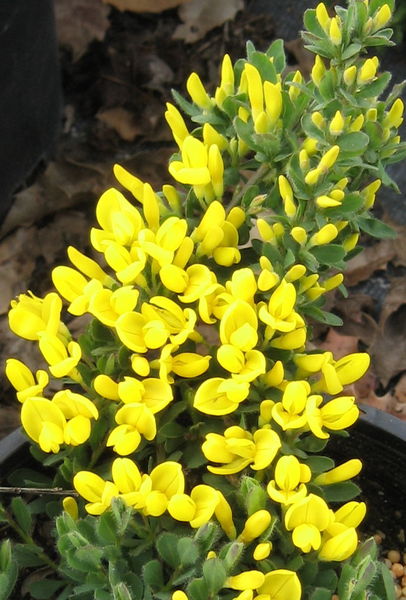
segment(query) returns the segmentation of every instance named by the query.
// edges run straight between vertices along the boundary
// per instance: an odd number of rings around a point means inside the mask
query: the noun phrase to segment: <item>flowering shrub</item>
[[[117,164],[113,169],[121,189],[111,188],[102,195],[95,210],[99,226],[90,231],[91,244],[100,255],[100,264],[72,247],[67,249],[71,266],[57,266],[51,274],[56,291],[39,298],[28,292],[11,301],[10,328],[18,335],[36,343],[49,368],[34,373],[17,358],[8,359],[5,373],[17,391],[24,431],[35,444],[33,454],[56,474],[50,485],[77,491],[63,499],[64,513],[56,519],[57,562],[46,562],[56,573],[41,583],[34,597],[187,600],[329,600],[337,591],[341,600],[371,598],[393,597],[393,590],[371,540],[360,546],[356,529],[365,516],[366,504],[355,500],[360,490],[351,480],[363,467],[357,458],[338,465],[321,453],[332,435],[344,436],[359,417],[359,407],[346,387],[364,375],[370,360],[362,351],[339,359],[310,345],[313,321],[339,326],[340,318],[325,309],[326,293],[337,288],[344,296],[343,273],[346,261],[361,249],[356,245],[362,232],[378,237],[391,236],[393,231],[370,214],[380,184],[395,186],[385,168],[406,156],[406,149],[397,134],[404,109],[396,88],[384,99],[380,98],[391,76],[380,72],[378,57],[365,57],[367,47],[390,45],[392,0],[350,0],[347,10],[338,6],[332,18],[323,3],[305,13],[304,43],[316,55],[309,82],[298,72],[286,72],[283,44],[277,39],[264,54],[247,43],[247,57],[233,64],[227,54],[222,61],[220,82],[212,97],[194,72],[187,81],[188,101],[174,91],[175,100],[188,119],[173,104],[167,104],[166,118],[180,151],[171,158],[168,171],[178,185],[166,184],[158,192]],[[64,309],[72,316],[90,315],[84,332],[75,341],[61,316]],[[12,506],[18,522],[26,516],[27,507],[21,500]],[[47,393],[50,375],[60,381],[58,392]],[[13,564],[9,546],[3,546],[4,562]],[[44,556],[25,539],[41,565]]]

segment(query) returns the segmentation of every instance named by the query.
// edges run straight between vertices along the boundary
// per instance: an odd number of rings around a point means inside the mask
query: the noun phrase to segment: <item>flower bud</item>
[[[266,510],[263,509],[256,512],[248,518],[245,523],[244,528],[237,540],[247,544],[254,539],[260,536],[269,526],[271,522],[271,514]]]
[[[311,118],[312,121],[315,126],[322,130],[323,130],[326,124],[326,122],[323,116],[320,112],[317,111],[312,113]]]
[[[340,135],[343,131],[344,127],[344,119],[342,114],[340,111],[336,111],[336,112],[329,126],[329,130],[331,134],[331,135],[336,136]]]
[[[296,206],[293,200],[293,191],[289,182],[284,175],[278,177],[279,190],[284,203],[284,208],[285,212],[288,217],[293,217],[296,213]]]
[[[325,65],[324,64],[320,56],[316,55],[314,64],[312,68],[311,74],[311,78],[314,83],[317,87],[319,86],[323,78],[326,71]]]
[[[388,4],[383,4],[377,12],[373,18],[372,23],[372,31],[374,32],[385,27],[392,17],[392,13],[390,8]]]
[[[200,108],[208,110],[212,107],[212,103],[210,98],[207,93],[197,73],[193,72],[189,77],[186,84],[186,87],[189,94],[194,103],[198,105]]]
[[[306,268],[305,266],[300,264],[296,264],[289,269],[285,276],[285,280],[289,282],[291,282],[296,281],[296,280],[301,278],[306,272]]]
[[[372,58],[368,58],[370,59],[366,59],[364,63],[358,72],[357,81],[360,84],[364,84],[368,83],[374,79],[376,74],[377,68],[377,61]]]
[[[359,233],[354,233],[352,234],[346,238],[344,240],[342,243],[343,247],[348,254],[357,244],[359,237]]]
[[[346,68],[343,74],[343,78],[345,83],[349,88],[354,82],[356,77],[357,71],[357,69],[355,65],[351,65],[353,66]]]
[[[339,17],[337,16],[333,18],[332,17],[329,29],[329,36],[332,43],[336,46],[340,45],[342,40],[342,35],[340,25]]]
[[[254,560],[258,561],[266,559],[270,554],[272,549],[272,542],[265,542],[258,544],[254,550],[253,555]]]
[[[328,485],[345,481],[347,481],[359,474],[362,468],[362,464],[361,460],[357,459],[351,459],[340,465],[334,468],[329,471],[322,473],[316,477],[314,481],[316,485]]]
[[[404,103],[399,97],[393,104],[391,108],[385,117],[383,123],[384,127],[393,127],[398,128],[403,121]]]
[[[361,130],[364,123],[364,115],[360,114],[353,120],[349,127],[349,131],[353,132],[355,131],[359,131]]]
[[[309,242],[311,246],[328,244],[337,237],[338,233],[336,226],[330,223],[323,227],[311,237]]]
[[[324,154],[319,163],[318,167],[323,173],[325,172],[334,165],[336,161],[340,151],[339,145],[334,145]]]
[[[293,227],[290,232],[290,234],[294,240],[302,246],[306,243],[307,239],[307,234],[305,229],[301,227],[297,226],[298,227]]]
[[[324,3],[319,3],[316,8],[316,17],[320,25],[326,33],[329,31],[330,22],[331,20],[328,14],[326,7]]]
[[[337,274],[327,279],[323,282],[323,286],[326,291],[329,291],[336,288],[340,285],[341,285],[344,279],[344,275],[341,273],[337,273]]]

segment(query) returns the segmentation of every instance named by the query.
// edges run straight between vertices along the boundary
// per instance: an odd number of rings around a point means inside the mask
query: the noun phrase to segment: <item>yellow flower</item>
[[[264,303],[260,304],[258,313],[260,320],[269,325],[272,330],[284,332],[294,331],[298,323],[297,318],[297,313],[293,310],[296,302],[296,290],[293,284],[282,280],[271,296],[268,305]]]
[[[309,384],[305,381],[292,381],[287,384],[282,397],[282,401],[275,404],[272,410],[272,418],[285,430],[303,428],[306,423],[306,417],[303,413],[306,406],[307,398],[310,388]]]
[[[78,509],[78,505],[76,501],[76,499],[71,496],[66,496],[62,501],[63,508],[65,512],[66,512],[70,515],[73,520],[77,520],[79,515]]]
[[[169,501],[167,509],[170,514],[175,520],[189,522],[192,528],[197,528],[208,522],[212,517],[219,500],[215,489],[210,486],[202,484],[194,487],[189,496],[187,494],[179,493],[172,496]]]
[[[125,404],[136,403],[143,404],[154,414],[160,411],[168,405],[173,398],[173,393],[170,385],[166,382],[156,378],[146,378],[141,381],[132,377],[125,376],[123,381],[120,382],[117,387],[118,396]]]
[[[22,406],[21,413],[21,422],[24,429],[29,437],[39,444],[40,448],[45,452],[51,452],[55,453],[59,452],[61,444],[64,444],[64,429],[66,424],[66,420],[62,412],[58,406],[49,400],[40,397],[26,399]]]
[[[85,506],[88,513],[94,515],[100,515],[110,506],[112,498],[119,496],[119,491],[116,485],[111,482],[106,482],[98,475],[89,471],[80,471],[73,477],[73,485],[80,495],[89,502]]]
[[[373,58],[366,59],[361,68],[359,69],[357,77],[357,82],[360,84],[365,84],[371,82],[375,77],[376,73],[379,63],[375,57]]]
[[[395,100],[395,101],[389,111],[385,116],[383,122],[383,126],[391,128],[391,127],[398,128],[403,121],[404,104],[402,100],[399,98]]]
[[[359,414],[359,410],[355,403],[355,398],[350,396],[335,398],[319,408],[322,402],[322,396],[311,395],[308,399],[306,407],[306,417],[309,427],[315,436],[322,439],[327,439],[330,434],[323,430],[323,427],[334,431],[344,429],[352,425],[358,418]]]
[[[258,429],[253,435],[238,426],[233,426],[226,429],[223,436],[215,433],[210,433],[206,435],[206,440],[202,445],[202,451],[206,458],[214,462],[224,463],[224,466],[216,467],[209,465],[208,470],[216,474],[221,474],[225,475],[237,473],[249,465],[255,470],[262,470],[270,465],[281,446],[281,442],[277,433],[269,429]]]
[[[245,571],[233,576],[227,578],[224,587],[230,588],[236,590],[250,590],[257,589],[263,584],[265,580],[265,576],[262,572],[255,570]]]
[[[127,404],[118,410],[114,418],[118,424],[111,432],[105,445],[112,446],[114,451],[118,454],[124,456],[130,454],[136,450],[141,440],[141,434],[148,440],[154,439],[156,434],[156,424],[154,416],[152,412],[145,404],[134,402]]]
[[[86,397],[80,394],[72,392],[69,388],[58,392],[54,396],[52,401],[62,412],[67,421],[64,428],[64,439],[65,443],[76,446],[82,444],[89,438],[91,430],[91,419],[98,419],[99,414],[95,405]]]
[[[185,184],[190,184],[196,186],[203,186],[209,184],[211,179],[208,167],[208,156],[206,146],[199,140],[189,135],[183,140],[181,151],[182,161],[172,161],[169,165],[169,173],[179,182]]]
[[[231,304],[226,310],[220,322],[220,339],[223,344],[230,344],[245,352],[252,350],[257,343],[258,339],[258,335],[257,331],[258,323],[257,317],[255,311],[248,303],[241,300],[237,300]]]
[[[337,237],[338,233],[337,227],[331,223],[325,225],[309,239],[309,246],[329,244],[332,241]]]
[[[283,569],[276,569],[265,574],[264,583],[257,590],[261,597],[267,600],[300,600],[302,591],[300,581],[295,572]]]
[[[100,321],[107,326],[114,327],[118,317],[126,312],[131,312],[136,307],[139,296],[139,291],[131,286],[123,286],[113,291],[105,288],[101,289],[92,295],[89,302],[89,312],[95,316]]]
[[[5,373],[10,382],[17,391],[17,398],[22,404],[27,398],[31,397],[40,396],[49,382],[49,377],[46,371],[42,370],[37,370],[34,379],[34,376],[30,369],[22,362],[16,359],[11,358],[6,360],[6,364]]]
[[[334,468],[329,471],[322,473],[317,476],[314,481],[318,485],[329,485],[334,483],[346,481],[359,474],[362,468],[362,462],[358,459],[351,459],[340,465]]]
[[[232,373],[232,377],[237,381],[245,381],[249,382],[254,380],[262,374],[265,373],[266,365],[265,357],[259,350],[251,350],[245,353],[230,344],[222,344],[217,351],[217,359],[221,366]]]
[[[169,502],[174,495],[179,494],[183,494],[185,482],[181,465],[173,461],[167,461],[160,464],[153,469],[150,474],[150,478],[152,486],[150,493],[146,497],[145,507],[143,510],[144,514],[157,517],[163,514],[167,508]]]
[[[313,549],[317,550],[321,544],[321,537],[320,533],[328,528],[334,518],[333,513],[322,498],[313,494],[310,494],[304,498],[300,499],[289,507],[285,515],[285,525],[288,530],[293,530],[292,535],[292,542],[305,553],[309,552]]]
[[[39,339],[39,349],[50,366],[49,369],[53,376],[59,378],[68,375],[72,375],[72,372],[80,361],[82,355],[80,345],[75,341],[68,342],[67,347],[57,336],[46,333],[41,333]]]
[[[363,502],[350,501],[345,504],[338,509],[334,514],[335,518],[335,522],[342,523],[345,527],[352,528],[357,528],[364,518],[366,513],[366,504]]]
[[[348,528],[324,542],[318,554],[318,558],[323,561],[337,561],[341,562],[349,558],[356,550],[358,543],[358,537],[355,528]]]
[[[319,23],[326,33],[328,33],[330,25],[331,19],[328,14],[326,7],[324,3],[319,3],[316,7],[316,18]]]
[[[11,308],[8,314],[10,329],[18,336],[30,340],[38,340],[41,333],[45,331],[51,335],[57,335],[57,333],[68,334],[67,330],[60,320],[60,315],[62,307],[62,301],[58,294],[51,292],[42,299],[37,297],[30,293],[19,295],[17,300],[11,300]]]
[[[206,380],[200,385],[196,392],[194,400],[194,407],[202,413],[219,416],[229,414],[238,408],[239,403],[246,399],[249,393],[249,384],[246,382],[237,382],[233,380],[216,377]]]
[[[280,458],[276,464],[275,471],[275,480],[270,481],[267,487],[267,492],[271,499],[284,505],[289,505],[296,502],[307,495],[307,489],[302,481],[301,474],[301,466],[298,460],[295,456],[288,455]]]

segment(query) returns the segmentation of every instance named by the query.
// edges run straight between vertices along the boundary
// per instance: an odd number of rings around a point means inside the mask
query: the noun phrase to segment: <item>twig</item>
[[[77,492],[73,490],[65,490],[62,488],[44,488],[22,487],[4,487],[0,486],[0,493],[9,494],[32,494],[45,495],[43,494],[66,496],[80,496]]]

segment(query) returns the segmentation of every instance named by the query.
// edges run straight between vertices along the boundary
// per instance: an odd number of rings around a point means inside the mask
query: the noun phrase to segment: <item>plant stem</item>
[[[0,486],[0,493],[17,495],[24,494],[32,494],[43,495],[48,494],[52,495],[69,496],[80,496],[75,490],[65,490],[62,488],[47,488],[25,487],[4,487]]]

